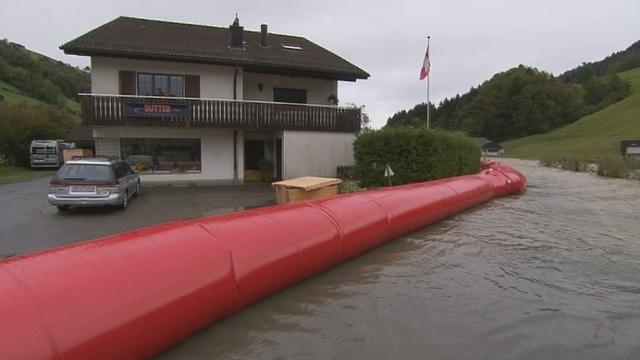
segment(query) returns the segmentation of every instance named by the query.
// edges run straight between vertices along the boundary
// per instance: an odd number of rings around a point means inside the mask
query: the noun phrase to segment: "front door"
[[[245,172],[244,177],[245,181],[260,181],[262,178],[262,174],[259,165],[261,160],[265,158],[265,140],[245,140],[244,145],[244,156]]]

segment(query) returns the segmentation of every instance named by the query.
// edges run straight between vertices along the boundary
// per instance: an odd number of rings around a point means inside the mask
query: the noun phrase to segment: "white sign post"
[[[386,164],[384,175],[388,180],[389,187],[390,186],[392,186],[392,181],[391,177],[395,176],[394,175],[394,173],[392,169],[389,164]]]

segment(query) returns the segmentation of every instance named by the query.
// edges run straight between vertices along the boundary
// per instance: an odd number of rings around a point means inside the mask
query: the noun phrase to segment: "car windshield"
[[[112,180],[113,178],[112,170],[110,165],[86,164],[65,164],[57,171],[56,178],[60,180],[94,180],[101,181]]]

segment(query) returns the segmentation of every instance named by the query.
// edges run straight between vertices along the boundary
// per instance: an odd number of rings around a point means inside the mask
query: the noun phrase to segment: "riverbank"
[[[586,172],[605,177],[640,180],[640,159],[615,155],[605,155],[589,159],[582,158],[568,155],[569,156],[550,157],[540,160],[540,164],[547,167],[553,167],[578,172]]]

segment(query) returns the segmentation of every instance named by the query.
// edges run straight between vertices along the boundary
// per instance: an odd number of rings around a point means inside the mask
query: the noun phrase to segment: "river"
[[[531,161],[505,160],[527,175],[529,185],[525,195],[497,199],[405,236],[271,297],[209,327],[162,355],[163,359],[536,359],[640,359],[640,181],[607,179],[588,174],[541,167]]]

